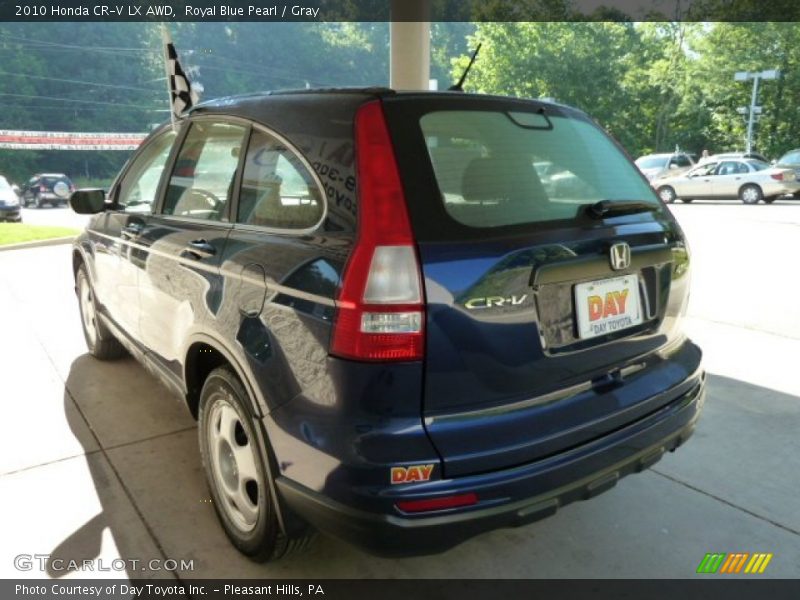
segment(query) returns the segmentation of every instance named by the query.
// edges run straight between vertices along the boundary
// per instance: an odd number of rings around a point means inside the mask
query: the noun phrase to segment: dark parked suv
[[[59,205],[66,206],[70,194],[75,191],[75,187],[71,180],[64,174],[57,174],[38,174],[33,176],[23,187],[21,192],[24,205],[28,207],[34,206],[41,209],[46,203],[54,207]]]
[[[86,341],[93,356],[112,359],[126,349],[177,393],[199,420],[199,444],[215,508],[230,539],[243,553],[258,559],[275,558],[308,540],[313,527],[388,556],[440,552],[484,531],[532,522],[575,500],[590,498],[614,486],[622,476],[645,469],[688,440],[705,399],[701,352],[680,330],[689,292],[689,253],[679,226],[620,148],[581,111],[557,104],[459,93],[398,93],[382,88],[249,95],[199,105],[173,130],[169,125],[153,133],[129,162],[109,192],[82,190],[71,197],[75,211],[97,213],[74,246],[73,264]],[[583,183],[546,191],[533,164],[551,162]]]

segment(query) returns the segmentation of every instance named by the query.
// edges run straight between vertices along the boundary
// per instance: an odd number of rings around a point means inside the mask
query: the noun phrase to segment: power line
[[[255,63],[214,53],[201,55],[209,59],[222,61],[235,64],[249,65],[255,68],[246,70],[229,67],[214,66],[197,62],[196,60],[187,61],[187,63],[213,70],[234,72],[253,75],[265,75],[286,81],[301,82],[308,81],[308,78],[293,74],[291,70]],[[146,48],[104,47],[99,47],[65,44],[35,40],[28,38],[21,38],[0,33],[0,37],[4,37],[15,40],[21,40],[20,44],[24,43],[39,50],[59,50],[63,49],[96,52],[109,55],[124,56],[124,52],[133,52],[160,53],[159,49]],[[199,54],[188,49],[181,53],[187,56],[199,56]],[[331,82],[313,80],[312,82],[324,85],[336,85]],[[282,73],[287,75],[281,76],[277,75],[273,73]]]
[[[78,103],[85,104],[100,105],[122,107],[138,108],[144,110],[159,110],[157,109],[148,109],[142,106],[130,104],[86,100],[66,98],[48,96],[36,95],[20,94],[0,92],[0,96],[46,100]]]
[[[157,92],[160,91],[152,88],[146,88],[113,84],[107,84],[103,83],[59,78],[20,73],[7,72],[0,70],[0,75],[4,75],[34,79],[84,85],[95,87],[99,87],[115,89],[150,92]]]
[[[21,109],[26,109],[30,111],[39,111],[39,110],[68,112],[79,111],[94,111],[118,109],[127,111],[138,110],[144,112],[154,113],[161,112],[167,113],[170,109],[155,109],[141,108],[135,109],[125,106],[118,105],[101,107],[99,106],[68,106],[51,104],[47,105],[10,104],[4,102],[1,107],[4,109],[14,108]]]
[[[91,51],[107,53],[137,53],[141,52],[156,53],[157,49],[142,47],[85,46],[81,45],[67,44],[14,36],[6,33],[0,33],[0,36],[11,40],[20,45],[26,45],[30,47],[49,47],[63,49],[71,49],[85,51]]]

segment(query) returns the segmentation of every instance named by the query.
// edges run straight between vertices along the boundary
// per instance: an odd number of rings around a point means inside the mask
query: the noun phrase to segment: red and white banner
[[[60,150],[135,150],[148,134],[132,133],[89,133],[0,130],[0,149]]]

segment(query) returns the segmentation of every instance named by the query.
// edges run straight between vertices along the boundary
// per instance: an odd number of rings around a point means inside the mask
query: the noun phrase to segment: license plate
[[[638,279],[636,275],[618,277],[579,284],[575,285],[575,301],[579,338],[586,339],[608,334],[632,327],[642,323],[643,317],[641,312]]]

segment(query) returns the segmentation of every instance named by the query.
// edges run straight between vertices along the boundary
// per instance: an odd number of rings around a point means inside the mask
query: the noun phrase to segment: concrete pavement
[[[800,427],[800,379],[796,374],[796,358],[800,353],[800,324],[795,303],[786,300],[795,290],[794,278],[780,277],[781,257],[794,257],[800,249],[800,203],[769,206],[695,205],[672,207],[689,236],[694,256],[694,284],[687,328],[704,349],[710,378],[706,411],[692,441],[645,473],[626,478],[613,490],[591,501],[571,505],[552,518],[520,529],[498,531],[476,538],[443,555],[400,560],[376,559],[336,540],[322,536],[308,552],[274,564],[258,565],[243,558],[230,546],[216,520],[201,471],[194,421],[132,358],[106,364],[86,356],[72,284],[68,246],[7,252],[0,256],[0,314],[5,315],[0,336],[0,397],[6,410],[0,438],[0,532],[0,577],[94,576],[91,572],[63,573],[47,562],[42,570],[16,571],[13,558],[20,554],[52,554],[54,558],[101,558],[106,565],[119,558],[143,561],[166,558],[193,561],[192,568],[141,571],[139,566],[94,575],[144,577],[592,577],[690,578],[706,552],[774,552],[766,577],[797,577],[800,572],[800,516],[796,510],[800,465],[796,433]]]

